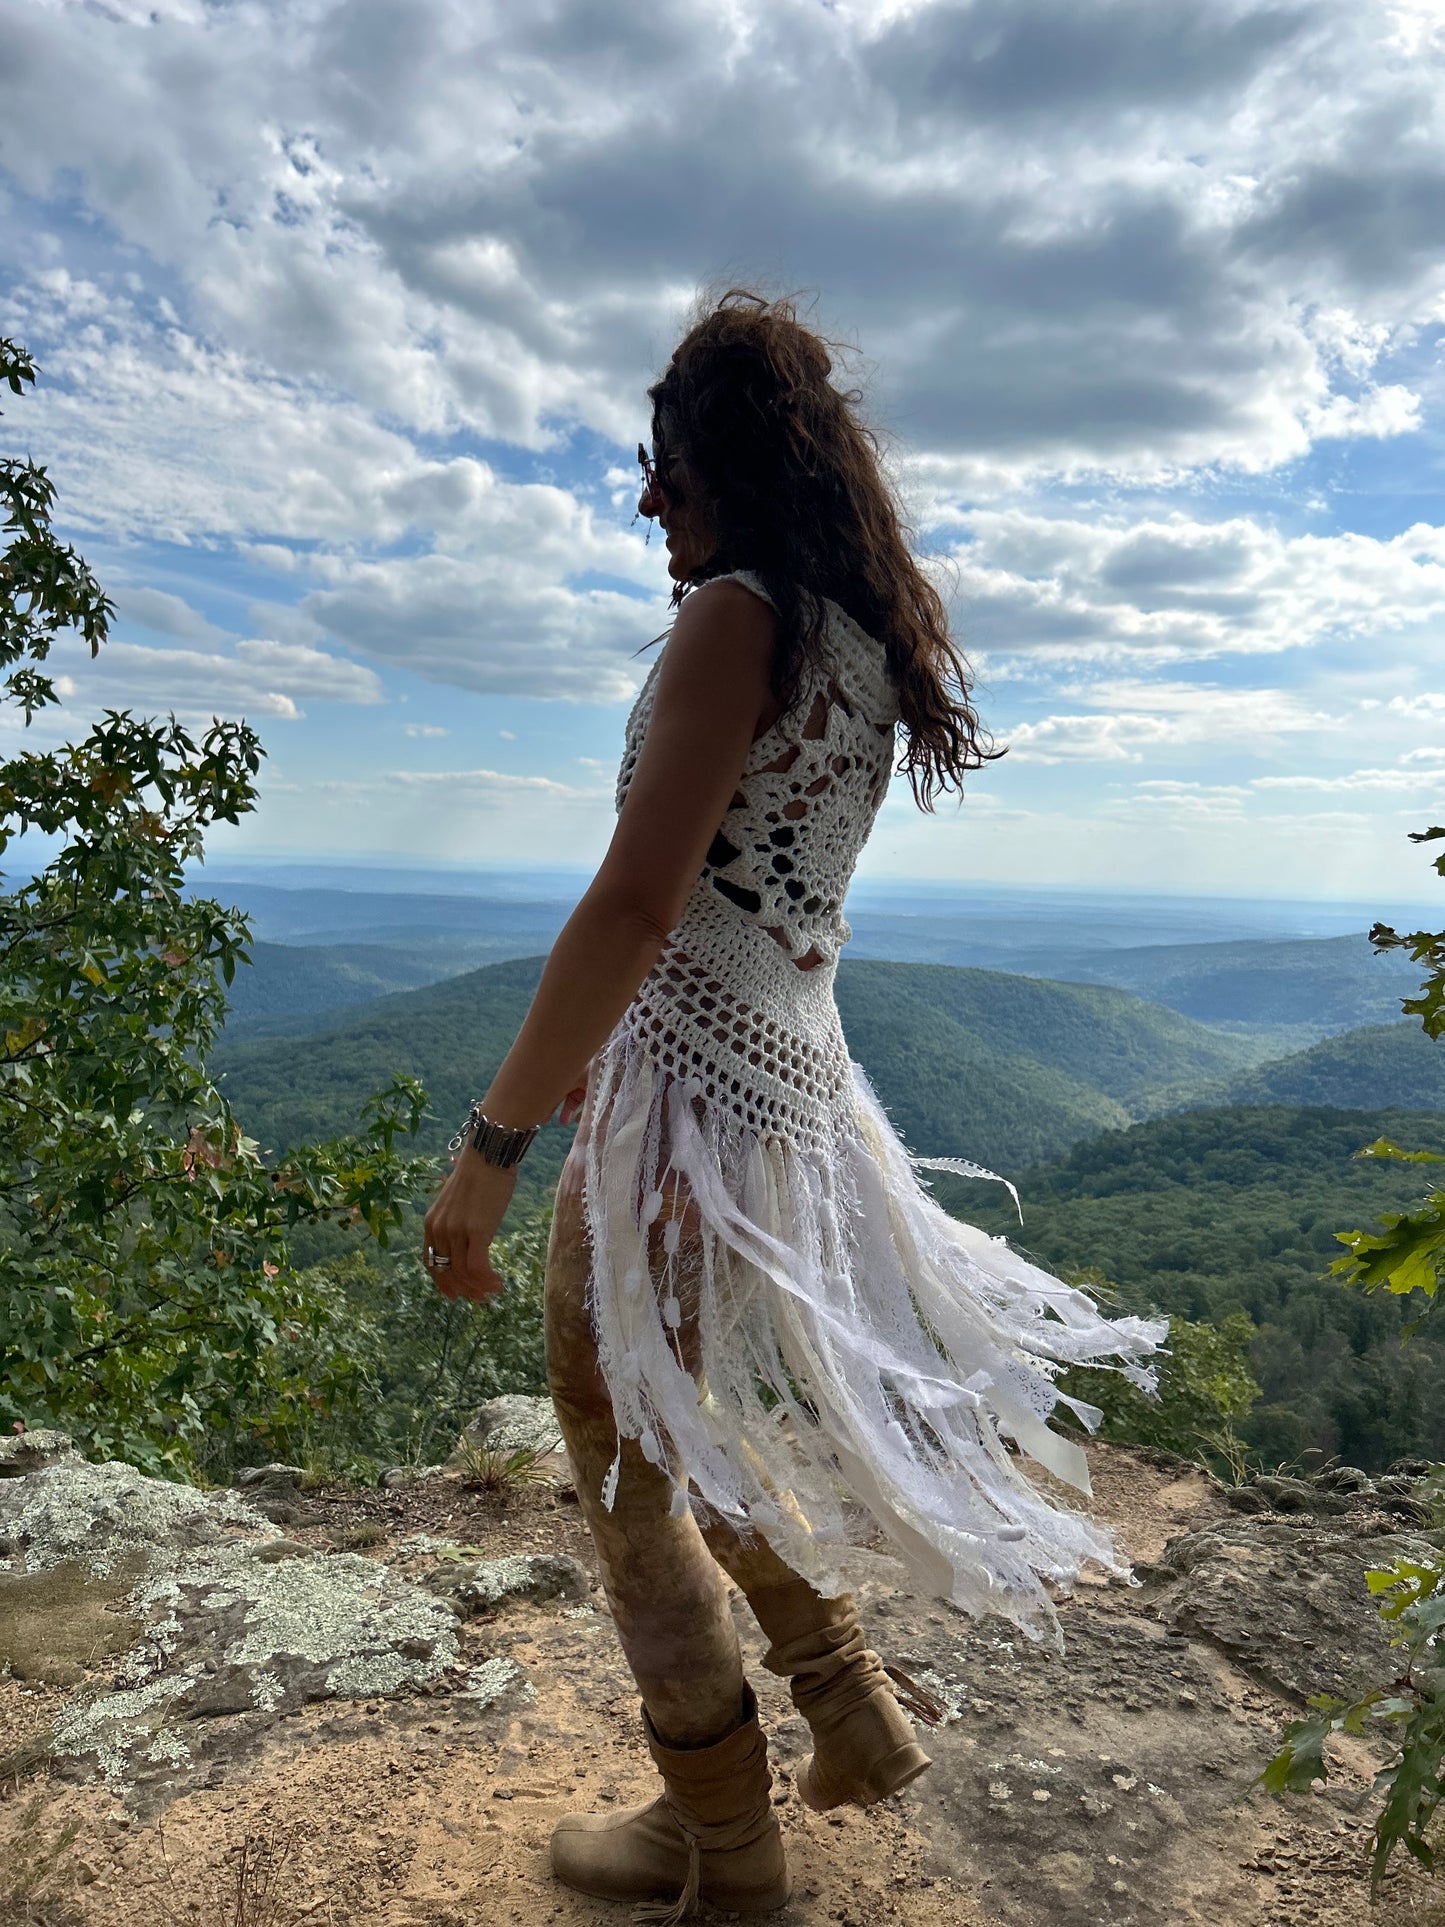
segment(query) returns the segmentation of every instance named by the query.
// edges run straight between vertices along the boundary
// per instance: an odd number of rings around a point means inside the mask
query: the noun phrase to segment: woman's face
[[[704,503],[687,487],[686,471],[679,462],[666,463],[663,480],[654,456],[654,466],[644,482],[638,505],[639,514],[657,520],[666,539],[669,573],[675,581],[686,581],[711,558],[717,546],[717,534]]]

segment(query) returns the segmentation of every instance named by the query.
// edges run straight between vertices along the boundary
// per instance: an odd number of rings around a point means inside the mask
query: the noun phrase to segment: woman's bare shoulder
[[[761,584],[744,571],[708,581],[691,590],[684,599],[678,614],[679,622],[692,611],[694,621],[703,614],[714,623],[744,623],[770,635],[776,627],[776,613]]]
[[[767,699],[777,639],[777,619],[770,605],[732,579],[717,579],[691,590],[685,597],[670,632],[655,705],[669,702],[753,705],[756,712]]]

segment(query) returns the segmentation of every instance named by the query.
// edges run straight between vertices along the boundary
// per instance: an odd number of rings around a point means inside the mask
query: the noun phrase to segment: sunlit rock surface
[[[120,1463],[91,1465],[56,1450],[35,1470],[0,1484],[0,1534],[8,1553],[0,1568],[0,1649],[15,1676],[76,1685],[99,1653],[116,1659],[107,1683],[87,1682],[55,1718],[50,1753],[59,1771],[100,1776],[116,1792],[175,1787],[308,1702],[327,1699],[378,1700],[463,1680],[455,1609],[443,1597],[356,1553],[325,1553],[292,1541],[235,1491],[208,1492],[148,1477]]]

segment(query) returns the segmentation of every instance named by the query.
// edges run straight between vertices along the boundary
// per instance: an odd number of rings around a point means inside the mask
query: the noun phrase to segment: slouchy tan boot
[[[770,1798],[771,1778],[754,1695],[745,1687],[743,1725],[705,1747],[670,1748],[660,1740],[644,1707],[643,1716],[649,1750],[665,1784],[662,1796],[647,1805],[615,1814],[572,1815],[561,1820],[552,1835],[551,1856],[555,1877],[577,1890],[601,1899],[658,1904],[639,1906],[634,1919],[668,1927],[695,1914],[702,1903],[733,1912],[768,1912],[783,1907],[792,1893],[779,1826]]]
[[[815,1750],[795,1770],[798,1796],[813,1810],[825,1811],[848,1802],[865,1807],[893,1794],[920,1776],[933,1763],[920,1747],[881,1659],[866,1644],[851,1595],[825,1599],[802,1581],[752,1594],[749,1602],[771,1644],[762,1662],[771,1671],[789,1679],[793,1703],[811,1727]],[[900,1676],[900,1682],[921,1717],[935,1717],[942,1712]]]

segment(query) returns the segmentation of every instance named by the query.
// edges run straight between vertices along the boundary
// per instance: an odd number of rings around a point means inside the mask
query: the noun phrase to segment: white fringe
[[[1054,1376],[1065,1364],[1117,1362],[1133,1382],[1152,1390],[1151,1356],[1167,1337],[1167,1320],[1109,1319],[1086,1295],[1031,1265],[1000,1240],[950,1217],[923,1188],[859,1066],[854,1066],[856,1117],[828,1159],[755,1135],[695,1088],[664,1073],[623,1027],[600,1055],[594,1072],[586,1194],[593,1263],[590,1287],[601,1361],[621,1436],[636,1439],[654,1464],[674,1452],[685,1484],[742,1529],[757,1528],[788,1563],[827,1595],[847,1590],[860,1562],[851,1553],[844,1494],[866,1507],[923,1587],[969,1613],[1000,1612],[1034,1638],[1060,1639],[1048,1585],[1066,1592],[1085,1561],[1127,1574],[1107,1532],[1080,1513],[1054,1506],[1011,1458],[1005,1439],[1086,1495],[1090,1489],[1084,1452],[1045,1423],[1060,1402],[1092,1429],[1099,1411],[1060,1393]],[[665,1227],[662,1275],[650,1275],[647,1242],[669,1179],[679,1179],[702,1219],[700,1274],[684,1278],[675,1227]],[[678,1351],[679,1291],[696,1298],[702,1372],[694,1381]]]

